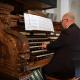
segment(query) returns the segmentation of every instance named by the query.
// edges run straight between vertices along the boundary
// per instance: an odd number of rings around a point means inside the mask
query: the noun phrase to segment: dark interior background
[[[15,8],[13,12],[12,11],[13,14],[20,13],[18,14],[22,13],[21,14],[26,11],[29,10],[42,10],[46,9],[55,8],[57,7],[57,0],[0,0],[0,2],[10,4],[14,6],[15,6]]]

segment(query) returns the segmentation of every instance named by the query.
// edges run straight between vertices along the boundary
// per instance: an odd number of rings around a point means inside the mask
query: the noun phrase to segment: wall
[[[65,12],[69,12],[69,11],[74,13],[76,18],[76,22],[78,25],[79,27],[80,25],[80,0],[65,0],[67,1],[63,0],[57,0],[57,8],[52,9],[48,10],[45,11],[48,13],[53,13],[55,15],[52,17],[56,16],[56,21],[60,22],[58,21],[60,21],[62,17]]]
[[[71,12],[73,12],[75,14],[76,18],[76,22],[78,25],[79,27],[80,25],[80,0],[71,0],[71,7],[70,8]]]

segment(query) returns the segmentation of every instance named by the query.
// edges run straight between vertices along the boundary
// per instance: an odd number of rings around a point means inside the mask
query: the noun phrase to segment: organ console
[[[49,61],[54,53],[51,53],[44,49],[42,49],[40,45],[44,42],[50,43],[48,42],[55,40],[59,35],[60,34],[56,34],[52,31],[36,30],[25,30],[27,31],[23,30],[21,31],[17,29],[16,31],[15,28],[16,27],[20,28],[18,27],[23,26],[20,24],[24,24],[24,21],[23,16],[18,16],[9,14],[11,13],[11,12],[14,8],[15,7],[4,4],[0,4],[0,47],[1,45],[0,52],[0,73],[6,74],[20,80],[25,80],[31,75],[32,71],[38,68],[40,68],[47,64],[48,64]],[[43,25],[43,28],[45,25],[47,24]]]

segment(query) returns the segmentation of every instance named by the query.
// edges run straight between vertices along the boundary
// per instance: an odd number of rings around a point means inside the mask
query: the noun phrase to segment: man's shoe
[[[71,80],[80,80],[80,77],[75,77]]]

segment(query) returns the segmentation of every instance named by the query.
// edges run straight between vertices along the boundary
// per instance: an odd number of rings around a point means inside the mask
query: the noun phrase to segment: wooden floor
[[[80,80],[80,78],[79,78],[73,77],[75,78],[65,79],[68,80]],[[48,77],[47,80],[61,80],[59,79]]]
[[[1,73],[0,74],[0,80],[20,80],[15,78],[14,78],[7,75],[5,75]],[[48,77],[47,76],[47,80],[59,80],[59,79]],[[69,79],[65,79],[68,80],[80,80],[80,77],[79,79],[74,77],[75,78]]]

